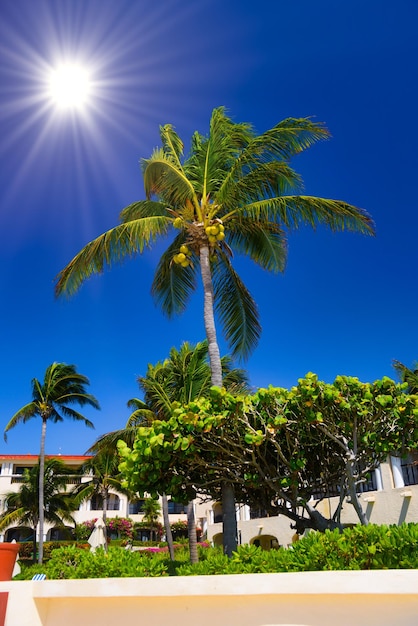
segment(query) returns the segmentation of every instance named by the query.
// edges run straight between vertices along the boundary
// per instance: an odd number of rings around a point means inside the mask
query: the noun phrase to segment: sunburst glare
[[[53,70],[50,75],[49,80],[49,94],[53,103],[55,103],[58,107],[66,109],[71,108],[79,109],[86,105],[91,95],[91,82],[89,72],[85,69],[77,65],[65,64]]]

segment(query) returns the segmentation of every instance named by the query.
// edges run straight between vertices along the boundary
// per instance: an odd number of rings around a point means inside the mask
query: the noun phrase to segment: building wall
[[[418,522],[418,485],[404,486],[399,459],[391,458],[378,469],[375,483],[378,488],[373,491],[365,491],[360,497],[370,523],[385,524],[399,524],[403,522]],[[267,549],[290,545],[296,532],[291,526],[291,520],[281,515],[273,517],[260,517],[252,519],[249,507],[240,504],[237,508],[237,521],[239,537],[239,543],[255,543]],[[202,529],[204,537],[215,544],[222,545],[222,522],[215,519],[222,519],[221,504],[212,502],[195,501],[195,514],[197,523]],[[10,491],[18,491],[21,483],[13,482],[15,466],[34,466],[39,458],[35,455],[2,455],[0,459],[0,514],[4,512],[4,494]],[[119,510],[108,510],[108,517],[130,517],[134,522],[143,520],[142,514],[129,515],[129,503],[127,497],[118,493],[120,500]],[[90,502],[84,502],[74,514],[75,519],[78,523],[100,517],[101,511],[90,510]],[[338,505],[338,497],[323,499],[317,506],[318,510],[329,517]],[[354,508],[349,503],[345,503],[342,512],[342,523],[359,523]],[[60,460],[74,467],[80,466],[87,458],[83,456],[61,456]],[[171,522],[188,519],[185,514],[173,514],[169,517]],[[45,533],[49,531],[49,526],[45,524]],[[0,541],[4,540],[4,535],[0,535]]]
[[[2,455],[0,458],[0,514],[5,513],[5,494],[19,491],[21,484],[19,481],[20,476],[16,472],[16,467],[32,467],[36,465],[38,461],[38,455]],[[140,522],[143,518],[143,514],[129,514],[129,502],[127,497],[123,494],[116,494],[119,498],[119,510],[107,510],[107,517],[130,517],[133,522]],[[79,510],[74,512],[73,517],[78,524],[98,517],[102,514],[102,510],[91,510],[91,500],[81,503]],[[79,467],[85,462],[87,457],[83,456],[65,456],[63,455],[58,458],[67,465],[75,469]],[[171,523],[181,520],[187,520],[187,515],[182,513],[168,515]],[[45,521],[45,527],[44,540],[52,526]],[[0,541],[4,541],[6,531],[0,534]],[[85,483],[89,477],[85,477],[80,480]],[[71,490],[72,485],[70,483],[67,488],[67,492]],[[160,521],[163,521],[161,516]]]
[[[212,626],[216,624],[238,624],[242,626],[357,626],[416,626],[418,613],[418,570],[306,572],[295,573],[149,578],[133,578],[0,582],[0,593],[9,593],[5,626],[66,626],[70,624],[87,624],[91,626],[102,626],[106,624],[169,624],[173,626]]]
[[[378,489],[371,491],[366,491],[360,495],[360,501],[370,522],[377,524],[400,524],[404,522],[418,522],[418,483],[405,487],[400,466],[400,458],[389,458],[387,462],[382,464],[378,470],[375,482]],[[239,506],[237,512],[238,538],[240,543],[257,543],[268,550],[273,547],[290,545],[295,538],[295,530],[291,527],[292,521],[284,516],[249,518],[247,507]],[[208,539],[215,544],[222,545],[222,523],[212,523],[214,516],[214,503],[210,503],[206,509],[208,521]],[[317,504],[317,509],[327,518],[331,517],[338,505],[338,497],[325,498]],[[345,501],[340,520],[345,524],[355,524],[359,522],[353,506]]]

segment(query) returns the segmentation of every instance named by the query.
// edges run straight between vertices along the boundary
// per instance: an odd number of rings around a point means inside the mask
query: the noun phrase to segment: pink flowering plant
[[[133,536],[133,524],[131,519],[117,517],[115,518],[107,518],[106,523],[107,533],[108,537],[115,536],[118,538],[126,540],[132,540]],[[88,540],[94,528],[96,522],[98,518],[84,521],[76,526],[75,533],[76,540]]]
[[[121,539],[132,540],[133,536],[133,521],[127,518],[122,518],[116,517],[107,519],[106,524],[109,536],[114,535]]]

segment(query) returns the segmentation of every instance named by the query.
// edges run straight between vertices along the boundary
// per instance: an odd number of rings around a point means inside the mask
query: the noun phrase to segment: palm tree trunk
[[[32,542],[33,546],[33,557],[32,559],[33,563],[36,563],[37,558],[36,560],[37,543],[36,536],[38,524],[39,519],[34,525],[33,530]]]
[[[237,549],[238,540],[237,537],[237,527],[236,514],[234,485],[225,481],[221,484],[222,492],[223,529],[223,546],[224,554],[231,558],[233,552]]]
[[[165,529],[166,538],[167,542],[171,561],[174,561],[174,549],[173,538],[171,529],[170,524],[168,510],[168,502],[167,495],[163,493],[162,498],[162,507],[163,517]]]
[[[107,552],[107,528],[106,523],[107,519],[108,497],[108,492],[107,490],[103,490],[101,496],[102,494],[102,501],[103,505],[102,510],[102,514],[104,525],[104,533],[106,538],[106,542],[104,548],[105,552]]]
[[[206,335],[208,342],[208,349],[211,372],[211,381],[214,386],[222,387],[222,367],[219,348],[217,341],[214,312],[214,301],[213,284],[210,266],[209,255],[209,248],[203,245],[200,249],[201,273],[204,292],[204,320]],[[230,483],[222,483],[221,487],[222,491],[223,523],[223,541],[224,553],[231,557],[232,552],[237,549],[237,528],[235,508],[235,497],[233,485]]]
[[[198,562],[197,538],[195,516],[194,509],[194,505],[193,501],[190,501],[187,506],[187,516],[188,534],[189,546],[190,562],[193,564]]]
[[[206,335],[208,343],[208,349],[211,373],[211,381],[214,386],[222,387],[222,368],[219,347],[217,341],[214,314],[214,300],[213,285],[209,259],[209,248],[205,246],[200,247],[201,274],[204,292],[204,322]]]
[[[41,439],[39,463],[39,534],[38,557],[38,563],[42,565],[43,559],[43,546],[44,524],[44,490],[45,446],[47,417],[42,416],[42,424]]]

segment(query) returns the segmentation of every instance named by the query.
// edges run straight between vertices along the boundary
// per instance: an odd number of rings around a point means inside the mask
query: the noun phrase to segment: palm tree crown
[[[20,423],[24,423],[39,415],[44,421],[62,422],[64,417],[83,422],[87,427],[94,428],[93,423],[75,410],[70,405],[77,404],[81,406],[90,405],[99,410],[98,400],[91,395],[86,393],[86,386],[90,383],[86,377],[76,372],[75,366],[62,363],[53,363],[46,369],[43,384],[36,377],[32,381],[32,401],[17,411],[5,428],[5,440],[7,436],[7,432]]]
[[[147,199],[130,205],[121,212],[121,224],[103,234],[86,246],[57,277],[56,293],[72,295],[90,274],[102,272],[104,266],[141,252],[159,236],[166,235],[171,227],[179,230],[160,259],[152,286],[152,293],[166,314],[171,315],[183,312],[197,283],[197,272],[200,265],[205,297],[205,327],[208,340],[213,384],[222,384],[214,323],[210,319],[215,306],[233,355],[247,356],[257,343],[261,330],[256,304],[232,265],[232,252],[246,254],[263,269],[275,272],[284,270],[286,258],[286,231],[302,224],[316,225],[322,223],[334,230],[353,230],[368,234],[374,233],[372,221],[365,211],[341,201],[294,194],[301,191],[302,179],[289,165],[290,159],[316,142],[328,138],[329,134],[324,125],[305,118],[287,118],[259,136],[249,124],[232,122],[221,106],[212,112],[208,137],[194,132],[189,157],[183,159],[183,143],[171,125],[160,126],[162,146],[141,163]]]
[[[13,524],[28,525],[33,529],[34,561],[36,552],[36,530],[39,520],[39,494],[40,462],[30,470],[25,470],[22,484],[19,491],[6,494],[6,503],[7,511],[0,517],[0,532]],[[71,513],[75,510],[76,506],[70,495],[66,493],[68,475],[74,472],[57,459],[52,458],[45,461],[44,472],[44,500],[46,504],[45,511],[45,519],[60,526],[64,520],[75,523]]]
[[[99,410],[99,404],[96,398],[85,392],[90,380],[77,372],[75,366],[62,363],[53,363],[46,369],[43,383],[34,377],[32,381],[32,401],[17,411],[5,427],[4,438],[7,439],[7,432],[20,423],[24,423],[37,416],[41,417],[42,425],[40,451],[39,488],[39,530],[40,536],[38,561],[42,564],[43,552],[44,501],[44,482],[45,448],[46,426],[48,421],[57,422],[62,422],[65,417],[77,421],[82,421],[87,427],[94,428],[93,423],[73,408],[72,405],[77,404],[81,406],[90,405]]]

